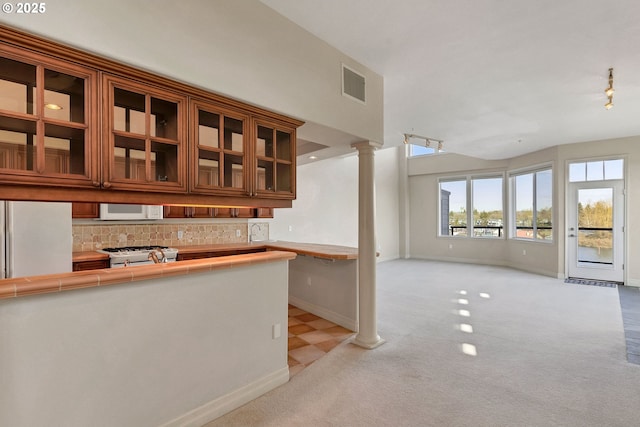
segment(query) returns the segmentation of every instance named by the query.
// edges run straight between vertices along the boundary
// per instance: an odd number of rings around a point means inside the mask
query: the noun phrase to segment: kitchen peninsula
[[[271,251],[260,253],[115,269],[107,269],[0,280],[0,367],[3,386],[0,390],[0,425],[128,425],[147,426],[200,425],[288,381],[287,350],[287,290],[288,262],[297,256],[292,252]]]
[[[358,253],[356,248],[332,245],[277,241],[176,246],[178,253],[178,261],[281,250],[296,253],[297,257],[289,262],[289,302],[298,307],[354,331],[358,330],[357,301],[357,259]],[[92,266],[107,261],[107,255],[92,250],[73,253],[74,266],[85,264]]]
[[[252,242],[254,243],[186,246],[179,249],[184,256],[206,253],[253,252],[117,269],[102,269],[0,280],[0,366],[5,383],[0,392],[0,425],[90,424],[97,416],[113,425],[201,425],[288,381],[287,350],[287,301],[357,331],[357,251],[353,248],[285,242]],[[90,261],[105,254],[75,253],[73,258]]]

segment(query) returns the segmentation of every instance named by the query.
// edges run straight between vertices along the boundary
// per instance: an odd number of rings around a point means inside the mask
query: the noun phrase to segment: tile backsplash
[[[156,224],[103,224],[99,225],[87,224],[72,225],[73,239],[73,251],[90,251],[110,247],[135,246],[146,245],[179,246],[248,242],[248,228],[255,224],[260,224],[261,228],[266,229],[268,234],[268,223],[239,223],[178,223]]]

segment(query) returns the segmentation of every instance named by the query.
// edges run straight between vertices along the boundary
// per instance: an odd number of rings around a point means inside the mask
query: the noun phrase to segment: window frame
[[[505,214],[507,212],[505,196],[506,196],[506,181],[505,172],[485,172],[487,173],[445,176],[438,178],[437,183],[437,194],[438,199],[437,208],[438,212],[437,235],[438,238],[471,239],[505,239],[507,232],[509,220]],[[502,230],[498,236],[475,236],[474,233],[475,228],[487,228],[485,227],[476,227],[474,222],[473,213],[474,209],[473,200],[473,180],[494,179],[499,177],[502,181],[501,191],[502,193],[501,201],[502,219]],[[467,232],[465,236],[456,236],[448,234],[442,234],[442,200],[441,193],[442,189],[441,184],[448,182],[454,182],[457,181],[465,181],[465,192],[466,226]]]
[[[556,240],[556,220],[554,220],[556,208],[554,199],[555,197],[555,187],[554,183],[555,177],[553,163],[549,163],[523,169],[513,170],[508,172],[509,197],[509,239],[518,241],[527,242],[549,244],[554,244]],[[517,222],[516,218],[517,212],[517,199],[516,195],[517,189],[515,183],[515,177],[532,174],[532,222],[533,238],[517,237]],[[551,215],[552,219],[551,230],[552,239],[542,239],[537,237],[538,194],[537,189],[538,184],[537,179],[537,174],[541,172],[547,172],[548,170],[551,174],[551,192],[550,196],[551,200]]]

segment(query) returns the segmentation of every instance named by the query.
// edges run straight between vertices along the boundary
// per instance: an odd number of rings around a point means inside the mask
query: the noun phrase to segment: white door
[[[607,281],[624,282],[623,270],[624,256],[624,180],[608,180],[570,183],[569,188],[567,212],[568,216],[567,250],[568,256],[568,276],[572,277]]]

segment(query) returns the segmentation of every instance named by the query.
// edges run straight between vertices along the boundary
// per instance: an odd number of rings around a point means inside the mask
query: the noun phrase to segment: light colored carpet
[[[626,362],[625,342],[617,289],[568,284],[561,280],[498,267],[411,260],[396,260],[378,264],[378,306],[379,334],[388,342],[374,350],[365,350],[348,343],[343,344],[280,387],[211,423],[206,427],[293,426],[534,426],[627,427],[640,425],[640,366]],[[476,357],[462,352],[462,344],[475,345]],[[461,322],[472,326],[473,334],[459,330]],[[469,311],[470,317],[460,316],[460,309]]]

